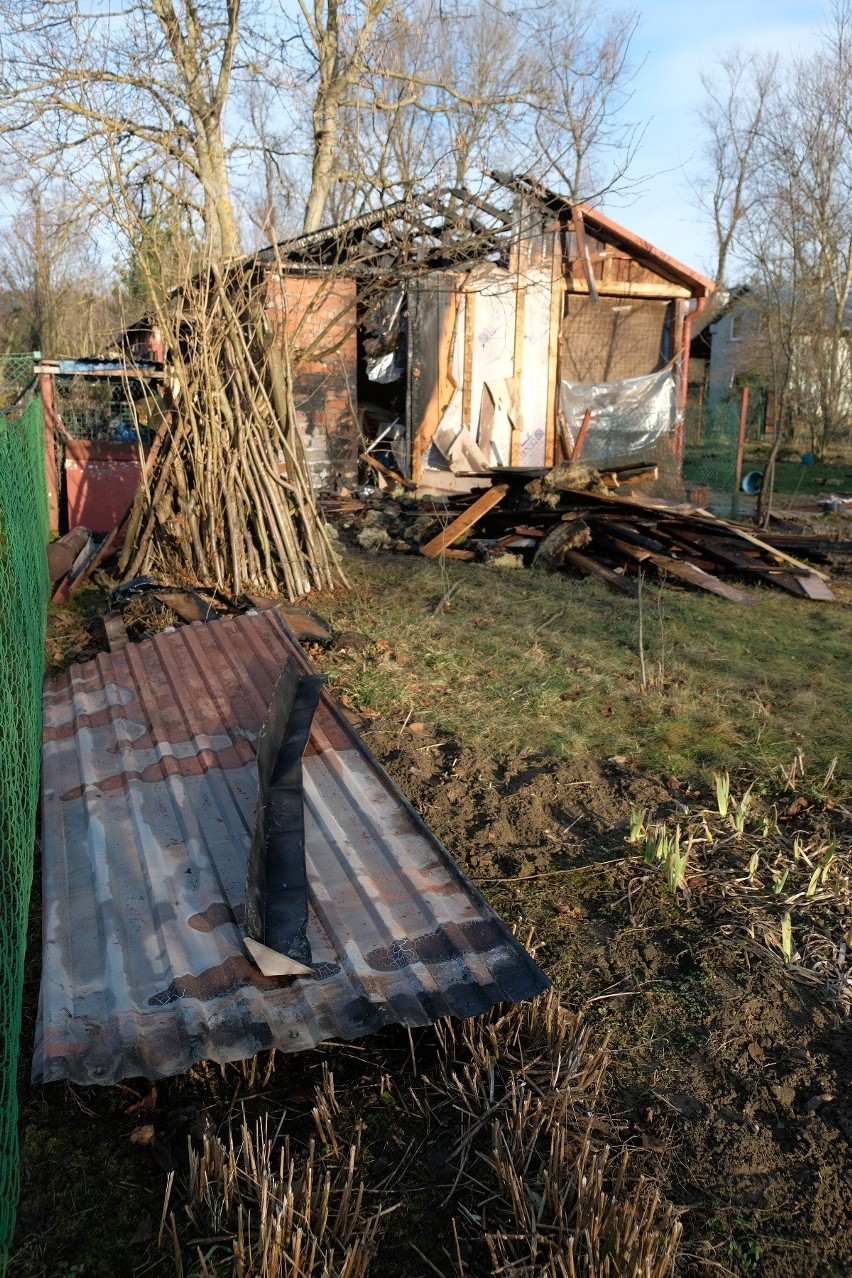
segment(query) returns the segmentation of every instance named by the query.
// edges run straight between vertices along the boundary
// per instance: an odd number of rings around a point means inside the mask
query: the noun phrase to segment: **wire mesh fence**
[[[13,1234],[19,1184],[16,1081],[21,1027],[21,1005],[28,906],[32,879],[41,743],[41,689],[44,665],[44,639],[48,592],[48,579],[45,549],[49,531],[41,400],[31,393],[0,417],[0,1276],[5,1272]]]
[[[40,357],[38,352],[0,354],[0,413],[17,401],[32,380],[35,362]]]
[[[736,466],[742,401],[741,392],[710,407],[692,398],[686,405],[683,480],[687,489],[700,504],[710,506],[717,514],[728,516],[739,507],[740,501],[735,495]],[[752,391],[747,400],[745,440],[746,447],[765,437],[766,401],[765,393]]]

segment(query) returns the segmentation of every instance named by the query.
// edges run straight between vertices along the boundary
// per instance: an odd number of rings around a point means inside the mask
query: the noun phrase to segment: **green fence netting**
[[[14,1226],[19,1184],[16,1087],[19,1053],[24,955],[30,890],[32,879],[41,748],[41,694],[44,666],[44,638],[49,587],[45,549],[49,529],[41,399],[30,393],[0,417],[0,1275],[5,1272]]]
[[[734,489],[741,406],[740,391],[733,396],[711,407],[698,405],[694,400],[687,402],[685,424],[685,448],[682,473],[686,486],[708,490],[709,496],[700,498],[701,504],[708,505],[718,515],[729,516],[735,507]],[[750,395],[747,410],[745,441],[747,446],[765,438],[766,394],[756,388]]]

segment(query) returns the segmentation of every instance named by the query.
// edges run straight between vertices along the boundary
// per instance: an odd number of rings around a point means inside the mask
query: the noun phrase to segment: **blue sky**
[[[814,49],[818,40],[816,30],[827,7],[795,0],[713,0],[712,4],[699,5],[669,0],[638,0],[641,17],[634,44],[635,60],[646,59],[636,78],[632,116],[649,122],[634,168],[634,176],[650,175],[642,195],[605,204],[607,211],[659,247],[693,267],[707,271],[713,264],[712,240],[697,211],[687,178],[700,164],[700,145],[694,111],[702,98],[700,72],[710,69],[717,54],[737,45],[756,50],[779,51],[784,57]]]

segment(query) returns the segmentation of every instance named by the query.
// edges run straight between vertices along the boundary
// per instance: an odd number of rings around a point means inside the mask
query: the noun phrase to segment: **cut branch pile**
[[[326,525],[316,503],[295,413],[287,355],[264,310],[266,279],[246,269],[223,270],[215,266],[172,295],[156,317],[169,353],[174,408],[154,441],[133,506],[119,568],[124,580],[153,570],[240,593],[250,587],[285,591],[292,600],[314,589],[327,589],[342,579]]]

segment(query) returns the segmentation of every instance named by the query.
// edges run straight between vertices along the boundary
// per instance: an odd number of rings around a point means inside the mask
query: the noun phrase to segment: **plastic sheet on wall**
[[[404,375],[405,369],[404,353],[399,349],[400,328],[405,298],[404,290],[399,286],[390,290],[374,303],[365,316],[364,325],[367,336],[365,340],[366,368],[368,379],[376,383],[387,384],[397,380]]]
[[[576,441],[586,410],[592,408],[592,414],[582,450],[582,460],[587,463],[605,462],[613,458],[641,453],[652,447],[661,436],[674,430],[677,419],[677,406],[674,370],[671,364],[664,369],[651,375],[605,383],[575,383],[562,381],[560,387],[560,405],[572,447]]]

